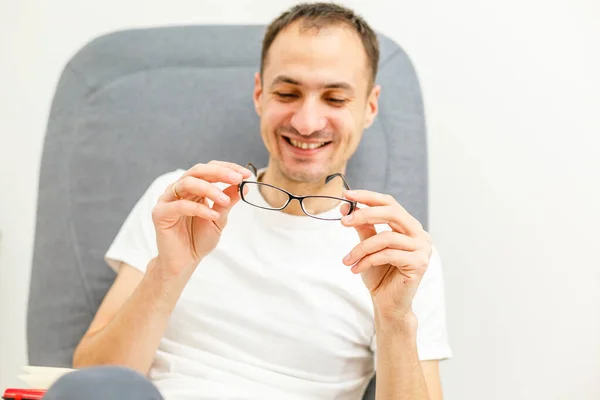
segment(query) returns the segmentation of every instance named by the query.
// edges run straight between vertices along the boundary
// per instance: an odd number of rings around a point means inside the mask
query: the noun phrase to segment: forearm
[[[135,290],[119,311],[115,315],[103,328],[95,332],[90,332],[83,338],[74,355],[73,362],[75,368],[96,365],[109,364],[126,366],[147,375],[172,311],[176,304],[193,270],[187,271],[177,276],[166,276],[157,265],[158,261],[154,258],[149,264],[146,273]]]
[[[376,400],[428,400],[429,398],[426,382],[423,374],[416,346],[417,323],[416,316],[412,315],[401,319],[386,319],[376,316],[377,364]]]

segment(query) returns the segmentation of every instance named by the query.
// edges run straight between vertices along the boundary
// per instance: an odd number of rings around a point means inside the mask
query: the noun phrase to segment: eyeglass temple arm
[[[326,177],[325,183],[327,184],[328,183],[333,179],[338,176],[342,179],[344,186],[346,190],[350,190],[350,188],[343,174],[339,173],[335,173]],[[257,176],[257,170],[255,166],[251,163],[247,163],[245,167],[252,170],[255,176]]]
[[[341,173],[336,173],[326,177],[325,183],[327,184],[328,183],[333,179],[338,176],[342,179],[344,186],[346,190],[350,190],[350,188],[343,174]]]
[[[257,176],[257,170],[255,166],[251,163],[247,163],[245,167],[245,168],[250,169],[252,170],[255,176]]]

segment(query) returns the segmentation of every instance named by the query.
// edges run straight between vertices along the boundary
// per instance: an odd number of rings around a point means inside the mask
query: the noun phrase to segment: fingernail
[[[343,259],[343,262],[348,262],[351,258],[351,254],[346,255]]]
[[[343,217],[343,221],[347,223],[351,221],[353,217],[353,216],[354,215],[350,214],[348,215],[347,215]]]
[[[352,190],[348,190],[344,192],[344,196],[345,195],[353,196],[356,195],[356,192]]]
[[[229,175],[229,177],[233,180],[237,181],[241,181],[243,177],[242,175],[236,172],[230,172]]]
[[[209,213],[212,218],[219,218],[220,216],[220,214],[218,212],[211,210]]]
[[[230,200],[230,198],[226,195],[222,193],[218,197],[219,201],[224,204],[228,204]]]

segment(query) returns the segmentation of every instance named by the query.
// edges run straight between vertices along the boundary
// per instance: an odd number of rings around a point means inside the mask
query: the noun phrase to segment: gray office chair
[[[259,65],[263,26],[187,26],[120,31],[97,38],[80,50],[66,65],[57,87],[47,128],[40,171],[38,208],[27,322],[29,364],[70,367],[74,349],[87,328],[115,276],[103,260],[103,255],[136,201],[155,177],[165,172],[214,159],[228,160],[241,164],[251,161],[260,166],[266,166],[267,154],[259,134],[259,121],[252,104],[253,75]],[[414,70],[405,52],[390,39],[380,34],[381,55],[378,82],[382,87],[379,116],[365,136],[347,171],[350,186],[391,193],[427,227],[427,168],[425,123],[420,87]],[[372,383],[364,399],[374,398]]]

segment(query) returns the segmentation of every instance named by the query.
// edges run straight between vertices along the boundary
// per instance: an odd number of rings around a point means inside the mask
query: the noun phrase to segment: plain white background
[[[377,29],[400,43],[413,59],[421,81],[427,113],[430,157],[431,231],[445,263],[449,331],[455,357],[441,367],[447,400],[513,399],[600,399],[600,263],[598,259],[600,214],[600,6],[597,0],[506,0],[498,3],[473,0],[383,1],[344,1],[355,8]],[[117,29],[170,24],[223,23],[266,23],[293,2],[289,1],[79,1],[3,0],[0,10],[0,281],[0,389],[23,384],[15,377],[26,362],[25,315],[35,219],[37,179],[42,141],[51,98],[61,69],[74,52],[95,36]]]

